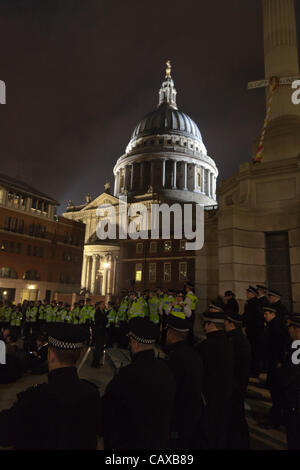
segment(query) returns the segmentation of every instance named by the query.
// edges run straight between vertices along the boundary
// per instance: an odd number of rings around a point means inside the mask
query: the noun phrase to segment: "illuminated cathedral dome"
[[[126,148],[125,154],[119,158],[114,168],[115,182],[114,194],[118,196],[124,194],[128,194],[132,196],[148,193],[152,191],[157,192],[163,191],[167,197],[186,200],[195,200],[206,205],[211,205],[215,203],[215,193],[218,171],[214,162],[208,155],[198,126],[188,115],[178,109],[176,102],[177,92],[171,74],[171,66],[168,60],[165,78],[159,91],[159,102],[157,108],[145,116],[136,127]]]

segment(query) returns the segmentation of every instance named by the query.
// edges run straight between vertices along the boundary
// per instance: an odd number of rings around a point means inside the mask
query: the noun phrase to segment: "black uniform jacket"
[[[230,313],[231,312],[235,313],[239,313],[239,305],[237,301],[234,297],[233,297],[229,299],[225,307],[226,311]]]
[[[289,314],[289,312],[285,305],[281,303],[281,300],[279,300],[271,305],[271,307],[276,309],[276,316],[283,322],[284,322]]]
[[[264,319],[262,302],[261,302],[255,297],[247,300],[244,307],[244,317],[243,315],[244,326],[246,330],[247,336],[250,342],[254,340],[263,338],[264,330]]]
[[[269,372],[275,369],[278,363],[282,363],[284,361],[286,354],[290,341],[290,337],[287,328],[278,317],[276,317],[267,324],[266,332],[267,334],[267,343],[268,365],[268,370]]]
[[[251,361],[251,348],[249,343],[247,339],[240,328],[235,328],[237,329],[232,330],[227,333],[229,340],[232,345],[234,353],[234,362],[233,385],[233,393],[232,397],[234,402],[244,400],[246,394],[249,377],[250,373]]]
[[[95,331],[99,333],[104,333],[107,321],[106,314],[104,310],[103,311],[99,308],[97,308],[95,312]]]
[[[274,373],[274,377],[279,388],[282,394],[282,398],[283,408],[287,410],[296,410],[299,414],[300,410],[300,364],[294,364],[292,360],[292,355],[297,351],[291,347],[292,343],[291,342],[288,352],[284,361],[282,367],[277,368]],[[298,358],[299,360],[299,353]]]
[[[98,390],[96,386],[84,380],[80,380],[75,367],[67,367],[53,370],[49,374],[48,383],[34,386],[18,394],[18,400],[11,408],[0,413],[0,446],[12,446],[18,450],[62,450],[97,449],[97,434],[101,435],[101,402]]]
[[[153,350],[147,350],[135,354],[132,359],[132,364],[122,368],[108,385],[103,398],[103,433],[105,449],[165,449],[169,448],[170,423],[175,391],[175,381],[172,373],[163,359],[156,359]]]
[[[185,436],[193,434],[198,427],[202,417],[203,411],[203,399],[204,387],[203,366],[202,361],[198,354],[191,348],[187,345],[186,341],[180,341],[167,346],[166,351],[168,355],[168,365],[173,373],[176,381],[176,392],[173,413],[171,428],[172,431]]]
[[[207,339],[199,345],[198,350],[204,366],[205,397],[209,408],[215,411],[216,415],[218,414],[218,409],[221,409],[227,406],[232,395],[233,369],[234,365],[233,348],[223,330],[207,333]]]

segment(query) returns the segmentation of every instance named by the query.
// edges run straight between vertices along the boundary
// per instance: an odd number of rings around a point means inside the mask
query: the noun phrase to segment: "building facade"
[[[64,217],[85,223],[86,229],[83,270],[81,284],[92,294],[99,294],[111,297],[119,294],[123,288],[141,291],[159,285],[163,287],[182,288],[185,281],[195,282],[195,252],[185,250],[185,239],[174,239],[174,219],[171,218],[171,229],[169,239],[149,240],[125,238],[102,242],[97,235],[97,226],[103,217],[96,214],[99,206],[109,205],[115,208],[117,229],[120,227],[120,209],[127,203],[128,223],[132,222],[135,218],[130,216],[130,212],[138,211],[139,204],[143,204],[147,211],[148,225],[148,236],[151,229],[151,206],[155,204],[160,205],[166,203],[170,206],[175,203],[182,207],[187,203],[193,205],[197,203],[210,208],[216,206],[216,184],[218,171],[213,159],[209,156],[196,123],[187,115],[178,109],[176,102],[177,93],[171,75],[171,67],[168,61],[165,78],[159,91],[159,102],[155,110],[145,116],[136,127],[123,155],[118,159],[114,168],[114,194],[110,194],[110,189],[108,185],[105,192],[93,200],[87,197],[86,204],[76,206],[70,203]]]
[[[300,311],[300,106],[292,103],[292,80],[299,78],[299,61],[294,0],[262,0],[264,32],[265,78],[261,82],[266,84],[266,107],[270,117],[264,133],[261,163],[245,162],[234,175],[221,183],[216,191],[218,171],[213,160],[208,154],[197,125],[184,113],[177,109],[176,92],[169,63],[159,95],[158,107],[142,119],[136,127],[123,155],[118,159],[114,167],[114,193],[106,192],[80,206],[69,205],[65,217],[86,223],[85,260],[81,283],[93,291],[98,278],[102,294],[118,294],[123,287],[141,290],[155,285],[181,287],[185,279],[195,282],[199,311],[204,311],[209,300],[227,290],[234,290],[240,305],[241,314],[246,297],[245,291],[249,284],[263,283],[282,292],[283,302],[295,311]],[[120,203],[126,199],[131,208],[141,202],[150,210],[151,204],[198,203],[205,207],[204,225],[205,237],[204,247],[194,253],[183,250],[185,239],[145,240],[119,240],[110,244],[97,238],[97,226],[101,218],[97,213],[98,205],[109,204],[116,208],[118,226]],[[270,110],[270,81],[275,76],[279,85],[274,93]],[[253,143],[254,155],[261,140],[257,137]]]
[[[51,300],[56,292],[80,292],[80,287],[85,225],[55,215],[58,202],[23,182],[4,175],[0,175],[0,301],[6,300],[21,302],[26,299],[31,300]]]

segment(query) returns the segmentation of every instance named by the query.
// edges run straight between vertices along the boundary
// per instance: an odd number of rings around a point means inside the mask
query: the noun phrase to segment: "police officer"
[[[204,328],[207,338],[197,346],[198,351],[202,360],[204,368],[204,395],[207,403],[204,414],[204,425],[206,441],[206,447],[211,450],[228,448],[228,439],[229,417],[233,383],[233,377],[234,359],[232,346],[224,331],[224,312],[221,305],[217,301],[213,301],[208,312],[203,316],[204,324]]]
[[[149,294],[148,304],[149,314],[149,319],[154,323],[158,325],[159,325],[160,321],[159,308],[160,301],[155,292],[156,291],[151,290]]]
[[[193,345],[194,341],[194,327],[196,311],[197,304],[199,300],[198,299],[194,292],[194,287],[191,283],[187,283],[185,287],[186,292],[184,300],[185,304],[189,306],[191,310],[191,314],[190,321],[191,325],[189,333],[188,341],[191,347]]]
[[[127,312],[128,319],[129,321],[134,318],[137,317],[145,317],[145,312],[144,299],[142,299],[138,297],[136,292],[131,292],[130,295],[131,304]]]
[[[289,347],[287,356],[281,366],[277,368],[274,375],[282,398],[284,421],[286,428],[288,450],[300,450],[300,367],[299,354],[293,346],[293,341],[300,341],[300,313],[294,313],[288,317],[288,328],[290,336],[292,340]]]
[[[235,293],[230,290],[229,291],[225,291],[224,295],[224,299],[226,304],[226,310],[229,312],[235,313],[239,313],[239,305],[235,297]]]
[[[269,307],[264,307],[264,316],[267,326],[267,353],[268,357],[267,372],[267,384],[270,390],[272,402],[272,406],[269,417],[269,423],[261,423],[261,427],[273,427],[278,428],[283,422],[283,416],[282,397],[276,381],[276,369],[283,363],[290,341],[290,339],[287,328],[280,318],[278,318],[276,309],[272,305]]]
[[[105,307],[105,302],[101,301],[96,303],[95,320],[94,331],[93,329],[94,335],[94,343],[95,343],[92,363],[92,367],[96,368],[100,368],[100,360],[102,359],[103,355],[106,337],[106,325],[107,321]]]
[[[113,345],[117,342],[118,334],[117,336],[118,328],[118,323],[117,312],[114,307],[114,305],[112,302],[108,302],[108,308],[106,314],[107,321],[106,325],[107,337],[107,347],[113,347]]]
[[[268,290],[266,286],[261,284],[257,284],[256,287],[258,293],[257,296],[258,301],[261,303],[262,307],[263,308],[269,305],[269,301],[267,295],[266,295]]]
[[[18,394],[18,399],[12,407],[0,413],[0,446],[12,446],[17,450],[92,450],[97,448],[97,434],[101,436],[101,403],[99,393],[96,386],[84,380],[80,380],[77,373],[76,364],[80,357],[86,338],[86,332],[79,327],[74,325],[60,323],[49,328],[48,343],[48,366],[49,370],[48,383],[34,386]]]
[[[127,332],[127,322],[128,318],[127,313],[132,301],[131,300],[128,294],[128,290],[124,289],[122,291],[123,297],[120,304],[118,311],[118,315],[119,333],[118,341],[120,348],[127,348],[128,344],[128,337],[126,336]]]
[[[289,315],[289,313],[287,309],[284,304],[282,304],[281,300],[282,294],[276,290],[271,288],[268,292],[268,296],[269,304],[271,304],[272,308],[275,308],[276,312],[276,316],[280,321],[285,322]]]
[[[120,369],[118,373],[108,385],[103,398],[104,426],[103,436],[105,449],[117,449],[121,450],[130,449],[140,449],[163,450],[169,448],[170,425],[175,389],[175,381],[173,375],[168,366],[162,359],[156,359],[153,349],[159,328],[148,319],[137,317],[130,321],[129,326],[130,347],[132,356],[132,364]]]
[[[203,379],[203,365],[199,356],[187,343],[188,334],[191,326],[187,320],[170,315],[167,320],[166,351],[168,360],[167,363],[174,375],[176,383],[176,392],[171,423],[171,438],[172,448],[181,450],[198,449],[202,447],[201,436],[201,428],[203,417],[203,410],[204,406],[203,397],[204,388]]]
[[[171,315],[179,318],[186,319],[188,318],[190,327],[191,329],[193,326],[191,320],[192,313],[191,310],[190,305],[185,303],[184,299],[184,295],[183,291],[178,291],[176,292],[174,301],[167,306],[165,312],[167,316]]]
[[[244,400],[245,400],[250,373],[251,365],[251,347],[246,337],[242,331],[242,316],[234,312],[226,312],[224,323],[226,333],[233,348],[234,358],[233,385],[230,414],[229,441],[229,449],[236,450],[249,450],[249,432],[245,414]]]
[[[250,285],[246,290],[247,300],[244,307],[244,313],[243,320],[248,340],[251,346],[252,364],[251,371],[251,375],[257,378],[262,371],[263,365],[263,354],[265,350],[264,316],[263,315],[262,305],[257,298],[258,292],[256,288]]]

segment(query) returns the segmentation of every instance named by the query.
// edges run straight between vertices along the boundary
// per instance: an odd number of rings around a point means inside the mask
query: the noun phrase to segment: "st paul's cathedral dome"
[[[168,60],[165,78],[159,91],[159,102],[157,108],[145,116],[137,125],[126,148],[125,154],[119,158],[114,168],[115,184],[114,195],[118,197],[125,195],[132,198],[148,193],[162,193],[167,198],[185,201],[192,201],[207,205],[216,205],[215,194],[218,171],[214,161],[209,157],[197,124],[186,114],[178,109],[175,98],[177,94],[171,74],[171,66]]]

